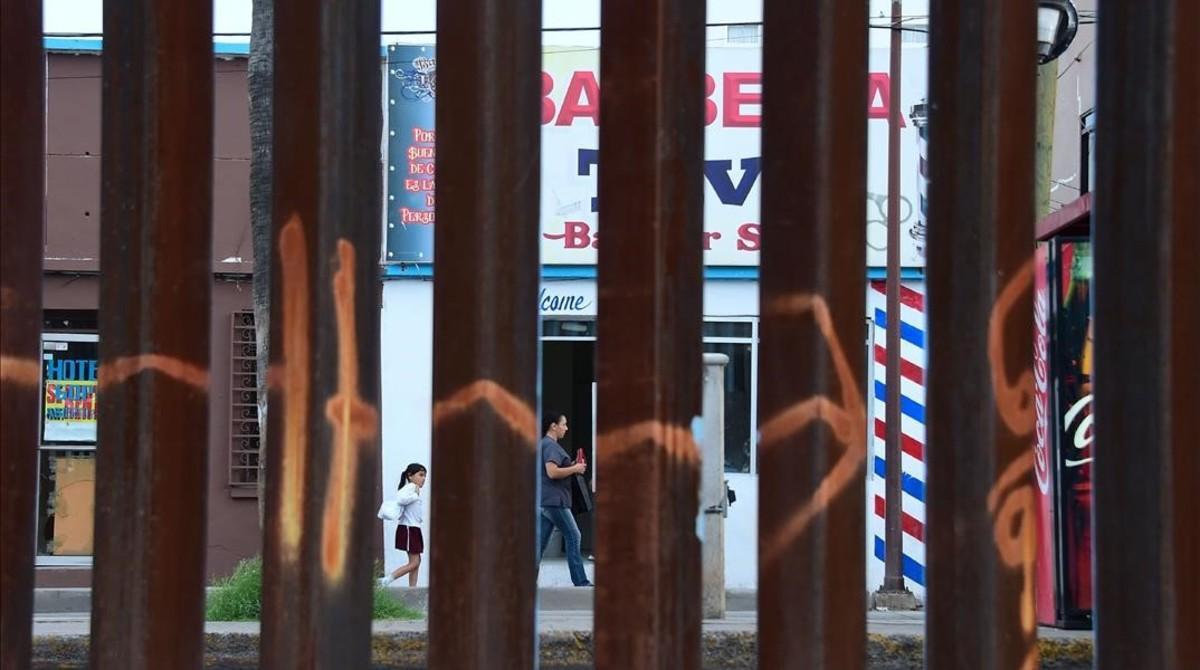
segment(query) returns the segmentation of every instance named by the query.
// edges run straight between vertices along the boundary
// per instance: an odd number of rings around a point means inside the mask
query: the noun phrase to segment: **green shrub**
[[[213,590],[209,592],[207,599],[206,619],[216,621],[230,621],[259,620],[261,613],[262,572],[261,558],[255,557],[240,562],[229,577],[215,581]]]
[[[206,618],[211,621],[240,621],[257,620],[261,617],[262,563],[259,557],[242,560],[229,577],[217,580],[213,583],[214,589],[207,595]],[[408,606],[390,594],[373,579],[373,617],[377,619],[418,619],[423,617],[421,612]]]

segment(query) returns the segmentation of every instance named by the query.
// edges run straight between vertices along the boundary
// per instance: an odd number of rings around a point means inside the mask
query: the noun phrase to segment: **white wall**
[[[432,356],[433,284],[428,281],[384,281],[381,318],[382,438],[382,484],[385,497],[394,492],[404,468],[411,462],[419,462],[429,467],[431,459]],[[440,474],[431,470],[424,489],[426,554],[419,576],[418,586],[428,585],[429,558],[436,547],[434,513],[429,503]],[[389,572],[405,562],[405,555],[394,549],[395,522],[384,522],[385,567]]]
[[[757,544],[758,480],[757,475],[737,473],[725,473],[729,488],[736,493],[736,502],[730,506],[725,529],[725,553],[726,587],[732,589],[757,589]]]

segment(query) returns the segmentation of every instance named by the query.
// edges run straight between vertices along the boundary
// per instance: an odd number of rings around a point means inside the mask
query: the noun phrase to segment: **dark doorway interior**
[[[593,383],[595,379],[595,342],[588,340],[562,341],[552,340],[542,342],[542,377],[541,381],[543,409],[566,413],[570,430],[561,445],[573,456],[578,449],[583,449],[587,463],[595,465],[593,446]],[[591,512],[575,515],[582,534],[582,552],[586,556],[593,553],[593,533],[595,508]],[[557,542],[547,550],[547,556],[561,553],[561,543]],[[585,477],[590,487],[593,481],[593,472],[590,468]]]

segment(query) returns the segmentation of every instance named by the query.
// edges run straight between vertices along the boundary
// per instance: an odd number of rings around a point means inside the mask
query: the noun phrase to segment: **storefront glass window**
[[[725,472],[750,473],[752,425],[751,398],[753,386],[752,375],[752,347],[750,342],[704,342],[703,349],[705,353],[721,353],[730,357],[725,373],[724,397],[725,427]]]
[[[95,333],[66,332],[43,334],[43,351],[38,493],[38,523],[37,552],[45,556],[90,556],[93,551],[96,428],[97,422],[98,338]]]
[[[73,450],[41,449],[39,458],[38,525],[37,550],[39,554],[50,556],[90,556],[93,552],[93,535],[95,476],[95,449]]]

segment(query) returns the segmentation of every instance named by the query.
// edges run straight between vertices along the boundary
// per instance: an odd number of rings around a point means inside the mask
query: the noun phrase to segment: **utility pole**
[[[886,485],[885,530],[885,575],[882,587],[875,595],[875,606],[891,609],[916,609],[916,600],[905,586],[902,568],[902,499],[900,383],[900,292],[900,134],[901,112],[901,30],[902,2],[893,0],[890,42],[889,94],[887,252],[886,283],[886,426],[885,443]]]
[[[1037,66],[1037,95],[1035,193],[1035,221],[1039,222],[1050,213],[1050,195],[1053,178],[1053,151],[1054,123],[1056,108],[1058,62],[1057,60]]]

